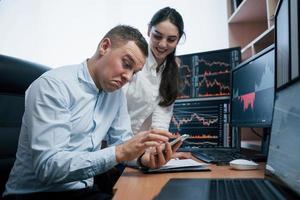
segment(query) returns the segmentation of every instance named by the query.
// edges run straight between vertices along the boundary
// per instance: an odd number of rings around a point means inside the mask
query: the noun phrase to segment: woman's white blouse
[[[158,105],[161,99],[159,95],[159,84],[160,86],[162,72],[165,67],[165,63],[161,66],[158,74],[156,71],[157,63],[150,50],[149,51],[149,55],[143,68],[143,69],[134,76],[132,81],[122,88],[125,93],[127,98],[128,110],[131,120],[131,125],[134,135],[141,131],[152,129],[157,129],[168,130],[170,121],[172,116],[173,105],[167,107],[163,107]]]

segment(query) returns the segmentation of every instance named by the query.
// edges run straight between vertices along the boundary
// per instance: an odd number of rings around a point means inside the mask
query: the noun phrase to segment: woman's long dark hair
[[[176,47],[173,52],[168,55],[166,59],[166,65],[162,73],[161,84],[160,82],[159,92],[162,99],[159,103],[160,106],[162,106],[166,107],[171,105],[176,99],[178,95],[179,87],[179,72],[178,65],[175,60],[175,57]],[[166,8],[161,9],[156,13],[154,15],[151,20],[149,24],[149,30],[154,26],[166,20],[168,20],[174,25],[177,27],[179,33],[179,37],[178,42],[184,33],[184,23],[181,15],[174,9],[169,7],[164,7]]]

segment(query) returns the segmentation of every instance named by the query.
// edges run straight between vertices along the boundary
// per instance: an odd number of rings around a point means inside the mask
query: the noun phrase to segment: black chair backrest
[[[45,66],[33,63],[19,59],[3,55],[0,55],[0,197],[2,194],[9,174],[14,162],[18,143],[19,134],[21,126],[22,118],[24,111],[24,99],[25,91],[33,81],[50,68]]]

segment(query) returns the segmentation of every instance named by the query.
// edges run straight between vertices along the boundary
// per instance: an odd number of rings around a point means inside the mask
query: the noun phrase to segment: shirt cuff
[[[110,146],[112,147],[108,147],[95,152],[94,156],[94,168],[95,174],[98,174],[103,173],[108,170],[112,168],[116,165],[118,164],[116,160],[115,146]]]

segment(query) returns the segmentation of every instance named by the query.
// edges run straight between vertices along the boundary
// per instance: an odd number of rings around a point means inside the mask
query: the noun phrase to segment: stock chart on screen
[[[178,99],[191,98],[211,97],[230,96],[230,81],[231,69],[235,68],[239,64],[240,60],[240,48],[229,48],[231,49],[226,49],[214,51],[198,53],[178,56],[179,69],[181,82],[181,90]]]
[[[233,89],[232,98],[232,120],[233,125],[247,125],[251,126],[270,125],[271,123],[273,110],[274,92],[274,48],[268,48],[267,52],[263,52],[256,57],[240,65],[239,68],[233,71],[232,79],[233,79],[232,85]]]
[[[170,132],[177,135],[187,134],[191,137],[184,142],[184,146],[188,146],[192,147],[195,146],[199,147],[226,146],[230,145],[230,138],[228,126],[228,107],[229,99],[223,99],[206,101],[202,101],[198,99],[186,99],[182,100],[178,100],[175,102],[173,114],[170,125]]]

